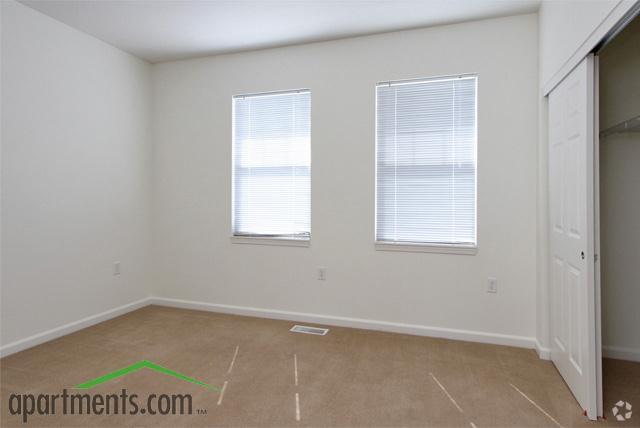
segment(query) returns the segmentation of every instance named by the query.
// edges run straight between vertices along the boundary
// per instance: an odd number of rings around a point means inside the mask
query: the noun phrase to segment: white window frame
[[[268,245],[292,247],[310,247],[311,241],[311,231],[307,238],[284,237],[252,236],[235,235],[235,128],[236,116],[234,99],[240,97],[266,96],[273,95],[306,92],[312,93],[309,88],[299,88],[297,89],[270,91],[240,94],[232,95],[231,101],[232,109],[231,144],[232,151],[231,162],[231,204],[230,243],[235,244]],[[310,160],[309,158],[310,171],[312,171],[312,158],[311,131],[310,133],[310,148]],[[310,224],[312,227],[312,209],[310,209]],[[310,198],[312,203],[312,187],[310,187]]]
[[[418,78],[383,81],[376,84],[374,88],[375,93],[374,120],[374,218],[374,244],[375,250],[383,251],[413,252],[468,255],[476,255],[479,248],[478,223],[478,169],[479,163],[478,154],[478,89],[479,77],[477,73],[466,73],[468,74],[446,75],[422,78]],[[378,241],[377,236],[378,194],[378,94],[377,87],[384,84],[398,84],[431,81],[448,80],[466,77],[472,77],[476,78],[476,84],[475,101],[476,109],[475,113],[476,131],[475,160],[476,159],[475,175],[474,179],[475,185],[475,244],[454,244],[419,242],[406,242]]]

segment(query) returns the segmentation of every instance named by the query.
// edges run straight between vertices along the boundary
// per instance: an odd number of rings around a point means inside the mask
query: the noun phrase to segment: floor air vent
[[[328,333],[329,329],[312,327],[299,325],[295,325],[289,330],[292,332],[308,334],[319,335],[325,335]]]

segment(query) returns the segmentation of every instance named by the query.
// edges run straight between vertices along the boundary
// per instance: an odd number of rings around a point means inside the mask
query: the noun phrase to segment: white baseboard
[[[293,321],[327,325],[389,332],[475,342],[535,349],[535,338],[529,337],[455,329],[389,322],[373,320],[296,312],[219,304],[158,297],[153,297],[150,302],[156,305],[231,314]]]
[[[631,361],[640,362],[640,349],[627,348],[611,346],[602,346],[602,356],[605,358],[610,358]],[[551,352],[550,348],[544,348],[536,339],[535,346],[536,351],[540,359],[549,360],[551,359]]]
[[[537,351],[540,358],[549,359],[550,353],[548,349],[540,347],[535,338],[467,330],[380,321],[375,320],[305,313],[201,302],[159,297],[148,297],[92,316],[81,319],[0,347],[0,358],[29,348],[108,320],[151,304],[162,306],[231,314],[327,325],[423,336],[518,347],[533,349]]]
[[[603,346],[602,353],[604,358],[610,358],[631,361],[640,362],[640,349],[629,348],[612,346]]]
[[[535,349],[540,359],[546,360],[550,360],[551,358],[551,349],[549,348],[543,347],[538,340],[535,340]]]
[[[63,336],[91,326],[146,306],[150,304],[151,299],[150,297],[136,301],[105,311],[101,313],[78,320],[46,331],[5,345],[0,348],[0,358]]]

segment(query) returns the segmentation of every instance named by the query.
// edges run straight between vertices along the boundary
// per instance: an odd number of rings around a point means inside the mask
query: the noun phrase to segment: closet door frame
[[[601,273],[601,256],[600,235],[601,231],[600,216],[600,141],[599,76],[599,57],[596,53],[594,57],[594,150],[593,158],[594,160],[593,186],[594,200],[594,256],[595,260],[594,269],[595,291],[595,307],[596,373],[596,399],[597,413],[598,417],[604,417],[603,399],[602,356],[602,324]]]

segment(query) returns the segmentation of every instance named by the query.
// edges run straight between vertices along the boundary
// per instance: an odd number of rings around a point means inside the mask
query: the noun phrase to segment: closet
[[[598,52],[599,118],[599,214],[601,315],[603,410],[606,417],[622,421],[631,416],[635,422],[640,418],[640,18],[636,18]],[[630,413],[632,404],[634,416]]]

